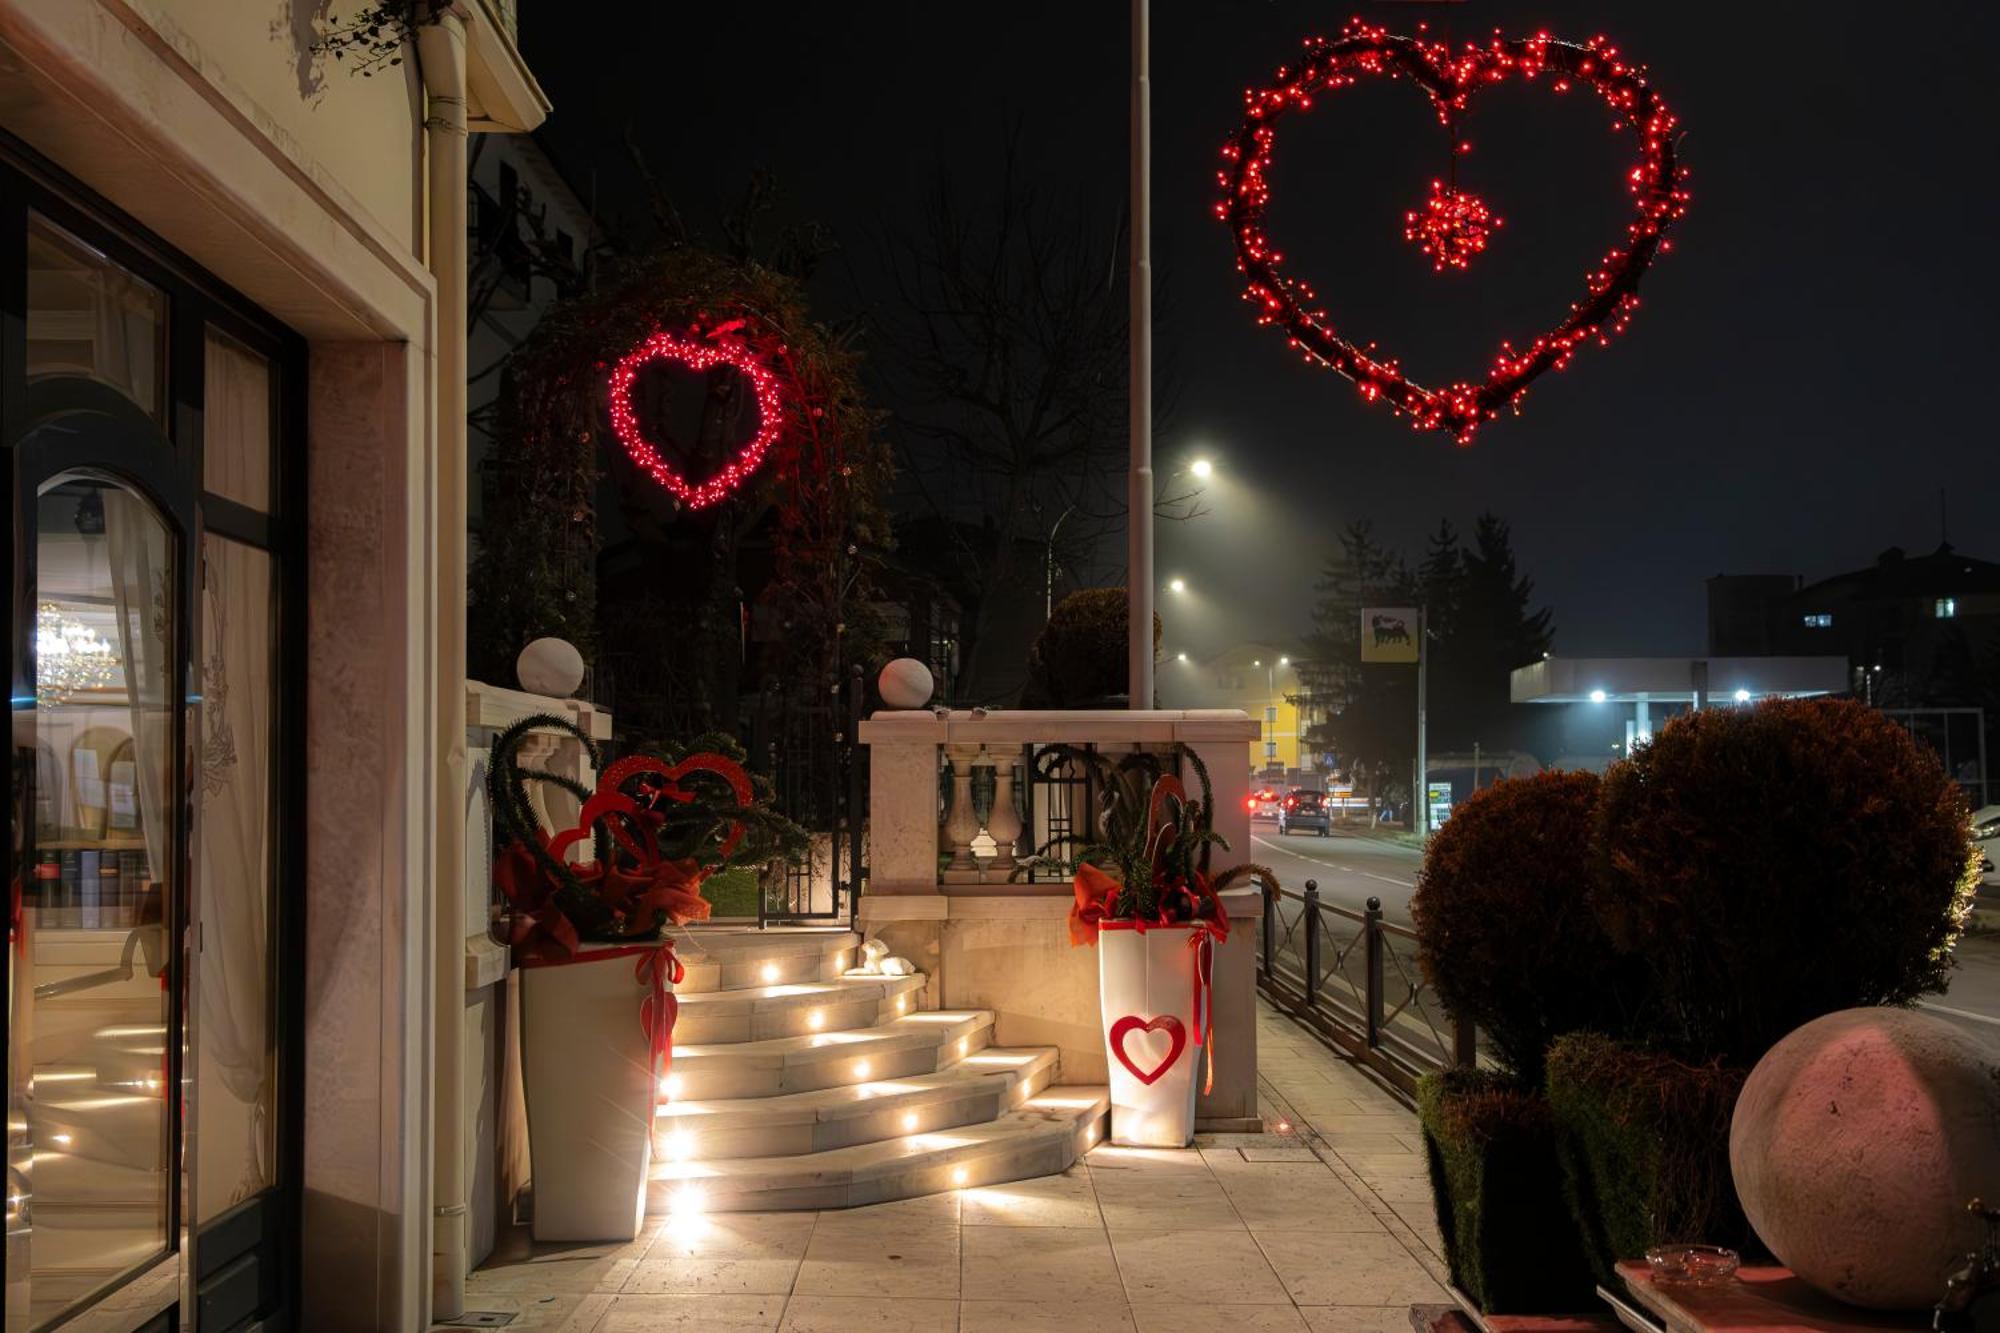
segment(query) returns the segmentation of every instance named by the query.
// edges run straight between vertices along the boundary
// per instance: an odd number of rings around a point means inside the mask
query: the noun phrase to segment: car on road
[[[1981,866],[1982,876],[1980,892],[1990,894],[2000,894],[2000,870],[1995,869],[2000,863],[2000,805],[1989,805],[1975,812],[1971,818],[1972,827],[1971,838],[1976,849],[1982,856]]]
[[[1282,795],[1272,788],[1261,788],[1251,793],[1246,802],[1251,819],[1275,819],[1282,803]]]
[[[1314,832],[1323,837],[1330,836],[1330,810],[1324,794],[1317,791],[1301,789],[1292,792],[1284,798],[1277,812],[1278,832],[1282,834],[1293,833]]]

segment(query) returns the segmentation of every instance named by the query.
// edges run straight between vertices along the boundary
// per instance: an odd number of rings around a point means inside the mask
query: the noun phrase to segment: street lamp
[[[1189,469],[1192,476],[1201,481],[1207,481],[1212,477],[1214,470],[1213,462],[1205,458],[1200,458],[1193,461]]]
[[[1186,591],[1186,584],[1184,579],[1176,577],[1169,582],[1168,587],[1171,592],[1177,594],[1184,594]]]

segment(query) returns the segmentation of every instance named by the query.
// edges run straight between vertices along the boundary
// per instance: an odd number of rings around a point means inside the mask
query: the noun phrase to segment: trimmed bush
[[[1964,800],[1935,755],[1882,714],[1852,700],[1769,701],[1752,709],[1710,709],[1678,716],[1648,745],[1607,774],[1597,812],[1595,912],[1618,945],[1643,961],[1652,982],[1649,1012],[1658,1045],[1689,1059],[1749,1068],[1776,1041],[1806,1021],[1843,1008],[1900,1003],[1942,988],[1975,881]]]
[[[1557,1183],[1561,1176],[1553,1118],[1540,1093],[1491,1072],[1462,1070],[1424,1077],[1418,1088],[1418,1103],[1437,1218],[1453,1283],[1487,1313],[1568,1313],[1594,1309],[1593,1279],[1572,1214]]]
[[[1074,591],[1058,603],[1030,649],[1023,707],[1076,708],[1098,705],[1128,692],[1128,592],[1122,588],[1096,588]],[[1156,613],[1152,630],[1156,655],[1161,636],[1161,621]]]
[[[1503,781],[1481,790],[1456,810],[1430,843],[1410,906],[1424,972],[1445,1008],[1478,1024],[1501,1062],[1529,1086],[1540,1087],[1547,1044],[1561,1033],[1586,1029],[1620,1032],[1626,1011],[1635,1003],[1630,960],[1619,960],[1589,907],[1590,845],[1601,780],[1590,772],[1551,772]]]
[[[1556,1040],[1548,1053],[1547,1090],[1570,1208],[1597,1281],[1615,1283],[1615,1261],[1638,1258],[1652,1244],[1690,1241],[1726,1245],[1748,1255],[1762,1252],[1735,1196],[1728,1160],[1729,1119],[1748,1070],[1712,1063],[1690,1064],[1593,1033],[1576,1033]]]

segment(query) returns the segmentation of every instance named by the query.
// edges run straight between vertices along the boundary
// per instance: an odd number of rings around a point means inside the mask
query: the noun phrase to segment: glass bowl
[[[1722,1285],[1734,1277],[1740,1264],[1740,1256],[1736,1251],[1724,1247],[1702,1244],[1670,1244],[1648,1248],[1645,1256],[1655,1282],[1660,1284],[1706,1287]]]

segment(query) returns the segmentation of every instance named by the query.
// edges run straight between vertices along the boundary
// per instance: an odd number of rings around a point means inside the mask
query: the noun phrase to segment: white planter
[[[558,965],[528,967],[522,970],[522,1064],[533,1186],[533,1235],[539,1241],[605,1241],[633,1239],[641,1228],[645,1205],[658,1074],[640,1012],[650,990],[635,972],[640,959],[630,952],[608,951],[604,956]]]
[[[1098,935],[1100,994],[1111,1095],[1111,1143],[1129,1146],[1183,1148],[1192,1141],[1198,1072],[1205,1052],[1198,1044],[1193,997],[1197,949],[1190,947],[1190,926],[1152,927],[1142,932],[1106,922]]]

